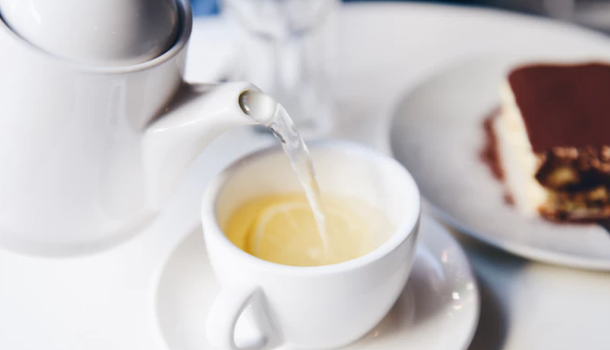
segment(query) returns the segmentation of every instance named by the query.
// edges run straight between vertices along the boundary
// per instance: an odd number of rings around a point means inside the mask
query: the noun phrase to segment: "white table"
[[[68,259],[46,259],[27,257],[0,250],[0,350],[32,350],[165,349],[152,323],[154,289],[152,282],[173,246],[198,226],[199,201],[206,184],[215,173],[236,156],[273,141],[263,136],[252,136],[249,131],[242,130],[220,137],[198,158],[183,179],[168,208],[152,227],[122,246],[93,256]],[[356,140],[388,153],[387,128],[394,106],[405,92],[438,68],[460,57],[487,52],[502,52],[505,42],[497,39],[510,37],[507,29],[490,20],[477,16],[477,12],[440,6],[401,4],[359,4],[345,6],[340,17],[339,61],[341,65],[338,86],[339,117],[333,136]],[[490,248],[457,234],[467,250],[480,280],[483,298],[481,322],[471,350],[610,349],[610,274],[569,269],[526,261]],[[219,18],[196,19],[186,76],[195,80],[212,80],[217,77],[231,50],[224,24]],[[511,35],[528,35],[517,28],[511,28]],[[510,44],[529,47],[526,42]],[[236,138],[247,141],[231,144]]]

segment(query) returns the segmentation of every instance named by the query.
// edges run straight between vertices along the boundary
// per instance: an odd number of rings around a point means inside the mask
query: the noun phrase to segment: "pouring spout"
[[[143,164],[151,203],[158,209],[172,192],[180,176],[196,156],[202,151],[205,146],[221,133],[235,127],[256,124],[256,120],[244,112],[240,99],[250,91],[259,91],[256,87],[248,83],[200,84],[191,84],[185,83],[170,105],[166,108],[164,113],[150,124],[145,131],[142,141]]]
[[[275,99],[257,89],[252,89],[240,93],[239,102],[240,107],[244,113],[254,119],[258,123],[268,126],[276,114],[279,105]]]

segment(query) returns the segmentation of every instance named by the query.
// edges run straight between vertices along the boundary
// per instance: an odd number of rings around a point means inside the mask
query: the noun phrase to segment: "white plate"
[[[504,202],[502,185],[492,177],[488,168],[479,158],[485,135],[482,126],[483,119],[495,107],[499,106],[498,88],[508,68],[516,63],[541,58],[510,57],[504,58],[498,56],[473,59],[454,66],[421,84],[407,95],[399,105],[391,130],[391,147],[396,158],[411,171],[420,187],[423,196],[440,217],[464,232],[507,251],[529,258],[553,263],[585,268],[610,270],[610,234],[597,225],[576,225],[554,224],[539,218],[526,218]],[[563,60],[562,56],[553,56],[552,61]]]
[[[420,238],[416,259],[411,276],[403,293],[394,307],[381,323],[364,338],[348,347],[348,349],[388,349],[451,350],[466,349],[471,341],[479,318],[479,293],[474,276],[463,250],[443,227],[432,218],[423,216]],[[204,324],[208,308],[219,290],[206,258],[202,233],[198,230],[181,242],[169,257],[159,276],[153,304],[156,328],[169,350],[200,350],[211,348],[205,339]]]

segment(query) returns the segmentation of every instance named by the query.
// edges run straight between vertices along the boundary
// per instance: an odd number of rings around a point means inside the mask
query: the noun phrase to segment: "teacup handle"
[[[269,318],[265,309],[264,296],[263,291],[258,287],[230,286],[232,287],[224,287],[213,303],[208,314],[206,325],[206,331],[208,340],[212,346],[220,349],[241,350],[257,350],[270,349],[278,346],[280,342],[276,332],[273,328]],[[243,347],[238,347],[235,341],[237,322],[248,306],[252,306],[252,311],[253,321],[260,332],[260,336],[254,339],[248,340],[249,344]]]

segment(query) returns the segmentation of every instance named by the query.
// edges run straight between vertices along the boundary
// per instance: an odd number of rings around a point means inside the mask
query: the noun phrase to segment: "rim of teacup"
[[[217,219],[217,203],[219,195],[233,176],[237,173],[247,164],[258,159],[283,151],[280,145],[276,145],[252,152],[236,160],[217,175],[210,183],[202,198],[201,215],[201,220],[211,220],[208,224],[204,224],[204,236],[211,235],[217,236],[218,242],[245,262],[258,265],[262,268],[280,273],[311,275],[339,273],[360,268],[384,257],[396,249],[404,242],[409,239],[415,239],[415,232],[418,227],[421,216],[422,204],[420,191],[413,177],[405,167],[393,158],[357,143],[343,140],[317,140],[306,143],[310,150],[321,148],[358,151],[362,156],[371,157],[378,161],[389,163],[400,173],[404,181],[403,186],[407,186],[414,196],[413,207],[407,208],[404,216],[389,240],[374,250],[358,258],[335,264],[319,266],[296,266],[284,265],[263,260],[244,251],[233,244],[221,229]],[[211,226],[214,232],[206,232],[206,227]]]
[[[0,14],[0,30],[4,31],[18,41],[25,47],[37,54],[41,54],[58,63],[77,68],[81,70],[94,73],[113,74],[130,73],[145,70],[159,65],[171,59],[184,49],[191,35],[193,23],[192,10],[189,0],[175,0],[177,5],[179,18],[177,37],[175,41],[170,48],[158,56],[150,60],[143,62],[129,65],[115,66],[109,66],[95,65],[76,62],[70,60],[43,50],[22,37],[8,26]]]

